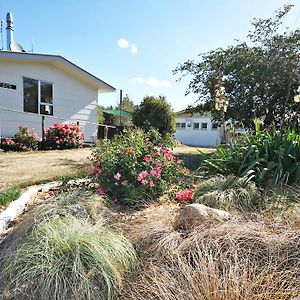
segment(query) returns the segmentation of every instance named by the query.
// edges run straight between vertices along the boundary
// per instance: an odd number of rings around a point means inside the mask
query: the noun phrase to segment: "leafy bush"
[[[83,143],[84,136],[81,132],[80,126],[76,124],[65,124],[57,123],[50,127],[45,131],[45,137],[44,146],[48,149],[65,149],[78,148],[82,146],[82,141]]]
[[[39,145],[40,139],[36,133],[32,132],[30,132],[28,128],[20,126],[19,127],[19,132],[15,134],[13,138],[12,139],[8,138],[4,139],[2,142],[2,148],[6,151],[23,151],[34,150],[38,149]]]
[[[107,194],[123,204],[132,204],[139,199],[151,200],[161,195],[173,186],[174,192],[176,188],[175,185],[179,186],[187,171],[173,153],[162,145],[160,143],[159,135],[150,132],[145,134],[142,130],[132,130],[116,136],[111,140],[107,140],[101,141],[94,151],[91,158],[93,162],[95,178],[100,186],[98,192],[101,194]]]
[[[156,129],[164,136],[173,134],[175,131],[175,127],[176,119],[175,114],[172,110],[171,106],[167,102],[165,98],[163,97],[156,98],[151,96],[152,97],[147,96],[143,100],[141,104],[137,106],[132,116],[133,124],[138,127],[148,132],[151,129]]]
[[[41,223],[36,226],[5,262],[1,274],[2,296],[6,293],[12,293],[14,299],[37,299],[52,300],[83,299],[88,300],[97,299],[111,299],[121,284],[126,272],[134,270],[136,263],[136,256],[132,244],[122,236],[105,227],[101,224],[91,225],[84,221],[73,217],[64,217]]]
[[[237,176],[244,177],[254,180],[257,184],[262,185],[270,183],[281,186],[285,184],[296,184],[300,182],[300,134],[297,134],[294,130],[289,128],[285,129],[282,135],[274,129],[272,130],[260,130],[259,125],[256,123],[256,130],[252,135],[243,137],[234,141],[228,146],[220,145],[212,157],[204,161],[202,170],[204,170],[211,174],[219,173],[224,175],[233,174]]]

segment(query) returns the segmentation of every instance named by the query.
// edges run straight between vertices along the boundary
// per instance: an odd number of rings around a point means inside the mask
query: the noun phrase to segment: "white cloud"
[[[122,39],[119,39],[117,43],[120,48],[130,48],[130,52],[133,54],[136,54],[138,51],[138,49],[136,45],[135,44],[131,44],[124,38],[120,38]]]
[[[118,46],[121,48],[125,48],[129,47],[129,43],[126,39],[122,38],[118,40]]]
[[[147,78],[140,77],[136,77],[132,79],[132,82],[135,83],[141,83],[149,85],[149,86],[157,88],[157,87],[161,87],[168,88],[172,86],[170,81],[166,80],[160,80],[153,76],[151,76]]]
[[[131,46],[131,50],[129,51],[133,54],[136,54],[138,50],[136,46],[137,45],[132,44]]]

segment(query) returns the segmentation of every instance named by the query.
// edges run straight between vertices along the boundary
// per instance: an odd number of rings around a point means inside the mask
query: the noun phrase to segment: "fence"
[[[123,127],[122,129],[115,126],[96,123],[83,120],[67,119],[62,118],[49,115],[45,115],[27,112],[24,112],[8,108],[0,107],[0,146],[1,146],[3,138],[9,136],[3,132],[3,128],[6,122],[1,117],[1,113],[5,112],[18,114],[21,116],[26,115],[32,116],[36,120],[34,122],[38,124],[42,134],[42,139],[44,139],[44,134],[46,125],[46,119],[54,123],[55,122],[65,123],[76,123],[80,126],[87,125],[85,124],[93,125],[97,126],[97,139],[105,139],[113,137],[114,135],[123,130]],[[18,124],[22,126],[22,120]],[[40,121],[36,121],[37,118],[41,120]],[[17,127],[16,130],[17,132]]]

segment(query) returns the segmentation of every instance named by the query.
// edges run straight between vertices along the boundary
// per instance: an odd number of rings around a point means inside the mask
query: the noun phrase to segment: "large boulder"
[[[213,221],[220,220],[228,220],[231,216],[228,212],[221,210],[208,207],[202,204],[190,204],[185,206],[181,209],[178,217],[176,221],[176,227],[187,229],[191,229],[205,223],[209,223]]]

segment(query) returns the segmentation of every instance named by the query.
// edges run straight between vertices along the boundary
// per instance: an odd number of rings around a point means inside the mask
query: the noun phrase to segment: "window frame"
[[[206,131],[208,130],[208,123],[206,122],[201,122],[201,130]],[[203,127],[203,124],[206,124],[206,128]]]
[[[200,122],[194,122],[193,125],[193,130],[200,130]],[[195,124],[198,124],[198,127],[195,127]]]
[[[217,122],[212,122],[211,125],[211,130],[213,131],[217,131],[219,127],[219,126]],[[214,128],[213,125],[215,124],[218,126]]]
[[[54,116],[54,83],[44,80],[23,76],[23,112],[31,113],[39,115],[48,116]],[[37,101],[38,107],[38,111],[37,113],[33,112],[29,112],[25,111],[24,98],[24,79],[28,79],[35,80],[38,82],[38,97]],[[44,102],[41,101],[41,82],[48,84],[50,84],[52,87],[52,103],[48,103]],[[41,113],[41,105],[45,105],[44,106],[48,105],[52,107],[52,114],[45,114]]]

